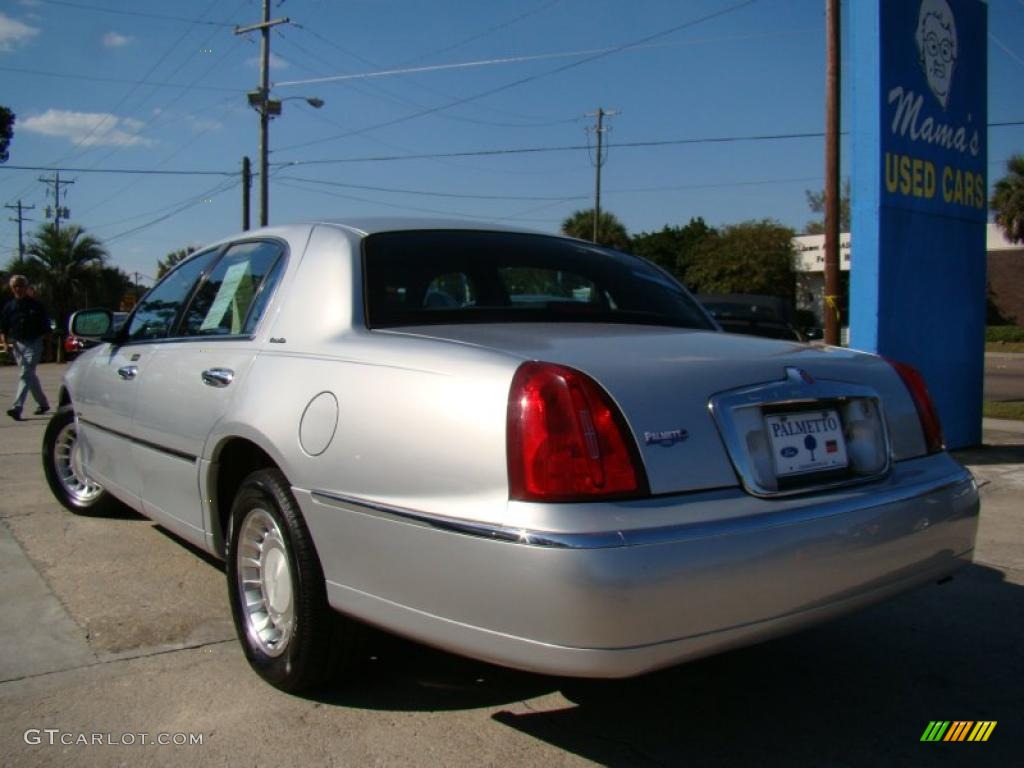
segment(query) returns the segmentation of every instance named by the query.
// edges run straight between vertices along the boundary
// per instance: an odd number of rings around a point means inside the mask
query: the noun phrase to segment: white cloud
[[[134,41],[133,38],[117,33],[119,32],[111,31],[104,34],[102,41],[104,46],[108,48],[118,48],[123,47]]]
[[[290,66],[289,62],[275,54],[271,53],[269,58],[270,70],[283,70],[289,68]],[[254,57],[247,60],[246,64],[252,67],[260,67],[260,60],[258,57]]]
[[[48,136],[62,137],[82,146],[151,146],[154,142],[139,135],[144,125],[141,121],[130,118],[125,118],[106,113],[86,113],[51,109],[40,115],[30,117],[18,123],[21,129]]]
[[[0,52],[8,52],[13,50],[16,45],[26,43],[39,33],[38,29],[11,18],[0,12]]]
[[[202,118],[191,115],[185,115],[185,121],[195,133],[203,133],[209,131],[221,130],[223,127],[222,123],[212,118]]]

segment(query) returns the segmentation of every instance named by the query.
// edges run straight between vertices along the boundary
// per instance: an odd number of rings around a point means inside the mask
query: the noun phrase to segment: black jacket
[[[46,310],[42,303],[35,299],[26,296],[20,299],[10,299],[0,311],[0,330],[6,339],[18,341],[24,343],[34,341],[50,331],[50,319]]]

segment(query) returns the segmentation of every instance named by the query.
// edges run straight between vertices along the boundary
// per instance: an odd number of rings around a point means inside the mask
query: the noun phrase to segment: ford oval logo
[[[787,458],[791,458],[795,457],[798,453],[798,449],[793,446],[785,446],[780,452],[783,457]]]

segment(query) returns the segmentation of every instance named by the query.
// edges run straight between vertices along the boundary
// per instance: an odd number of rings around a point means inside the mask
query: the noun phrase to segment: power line
[[[115,113],[139,88],[140,84],[134,84],[118,101],[112,110],[93,126],[83,137],[76,141],[71,150],[59,158],[55,163],[61,163],[80,154],[77,150],[91,138],[101,127],[105,127],[111,118],[118,119]],[[190,20],[190,26],[171,45],[149,69],[142,78],[142,82],[146,81],[192,31],[192,27],[200,20]],[[213,0],[203,12],[203,17],[217,5],[218,0]],[[57,0],[46,0],[50,2],[57,2]],[[100,7],[99,10],[110,10]],[[71,3],[62,3],[67,5]]]
[[[717,36],[713,38],[694,38],[676,41],[646,44],[634,44],[606,47],[489,58],[460,62],[414,66],[403,65],[388,69],[378,69],[365,72],[345,73],[302,80],[275,82],[274,86],[279,88],[308,84],[315,84],[387,77],[397,75],[417,74],[537,61],[614,53],[629,50],[643,50],[690,45],[707,42],[718,42],[801,35],[814,28],[803,28],[796,30],[774,31],[743,35]],[[306,31],[304,27],[292,24]]]
[[[291,26],[301,30],[326,45],[375,69],[368,72],[330,76],[314,73],[318,80],[275,82],[275,87],[292,86],[300,83],[340,81],[351,86],[352,81],[358,79],[375,79],[385,75],[400,75],[440,69],[454,69],[492,64],[514,63],[549,59],[574,57],[613,52],[617,50],[645,50],[708,43],[716,43],[778,37],[803,36],[809,32],[818,30],[818,26],[735,35],[722,35],[656,43],[555,52],[488,59],[479,61],[448,64],[428,68],[418,67],[404,69],[412,60],[389,70],[381,70],[376,63],[339,45],[315,31],[293,21]],[[576,122],[579,118],[513,123],[449,116],[462,121],[504,127],[541,127]],[[377,90],[395,100],[420,109],[422,106],[387,91],[376,85]],[[419,81],[416,87],[451,99],[451,95]],[[479,109],[515,117],[521,117],[510,112],[490,106],[474,105]],[[299,48],[311,56],[316,55]],[[321,57],[316,56],[322,62],[326,61]],[[290,42],[298,48],[298,43]]]
[[[25,253],[23,231],[23,226],[24,222],[34,220],[24,215],[24,210],[32,210],[36,207],[34,205],[24,206],[19,198],[15,206],[8,204],[3,207],[17,211],[17,217],[13,218],[9,217],[9,221],[18,223],[18,245],[19,261],[23,261]]]
[[[270,164],[279,169],[301,166],[369,162],[456,158],[460,157],[493,156],[576,151],[584,151],[593,148],[587,144],[574,145],[457,151],[452,152],[369,156],[328,159],[285,161]],[[210,175],[237,176],[238,170],[190,169],[85,168],[81,167],[0,164],[0,170],[23,171],[64,171],[75,173],[112,174],[177,175]],[[797,133],[656,140],[614,143],[615,148],[638,148],[713,143],[727,143],[819,138],[824,136],[824,132],[803,132]],[[987,127],[994,128],[1024,125],[1024,120],[988,123]],[[689,188],[688,187],[654,187],[621,191],[652,191]],[[809,181],[815,179],[786,179],[785,181]]]
[[[467,157],[530,154],[591,150],[592,146],[588,144],[530,147],[433,153],[382,156],[371,156],[327,159],[283,161],[270,164],[279,167],[286,167],[366,162],[415,160]],[[825,137],[823,131],[789,133],[708,137],[621,142],[617,142],[612,145],[617,148],[648,148],[664,146],[677,146],[701,144],[724,144],[733,143],[808,139]],[[986,124],[990,128],[1024,125],[1024,121],[1007,121]]]
[[[451,51],[513,25],[525,19],[543,12],[560,3],[563,0],[549,0],[545,4],[519,14],[514,17],[493,25],[481,31],[450,45],[419,55],[407,60],[404,64],[408,64]]]
[[[203,90],[229,92],[238,94],[245,93],[245,89],[216,86],[207,86],[184,83],[165,82],[82,75],[72,73],[48,71],[6,66],[0,66],[0,71],[7,71],[15,73],[71,80],[77,80],[93,82],[104,82],[120,84],[145,85],[192,90]]]
[[[316,76],[307,80],[282,83],[273,83],[274,87],[304,83],[330,82],[334,80],[338,80],[355,91],[373,98],[383,98],[416,110],[429,109],[423,104],[399,95],[375,82],[369,82],[370,89],[360,87],[353,81],[373,78],[374,74],[335,77],[325,76],[304,65],[298,64],[300,68]],[[474,105],[482,109],[497,113],[519,118],[520,122],[497,121],[454,114],[441,115],[446,119],[473,124],[496,127],[521,128],[547,127],[578,121],[574,118],[541,121],[496,109]],[[287,37],[278,30],[278,35],[289,45],[321,64],[332,67],[336,64],[302,46],[291,37]],[[336,46],[325,38],[300,24],[292,22],[292,26],[349,55],[346,50]],[[450,94],[420,82],[416,89],[436,94],[446,99],[455,98]],[[377,65],[358,57],[372,67]],[[336,126],[348,130],[345,126],[335,123]],[[401,75],[403,70],[392,70]]]
[[[158,215],[187,204],[194,203],[197,197],[202,200],[206,193],[201,193],[198,195],[192,194],[175,202],[152,209],[133,215],[99,224],[94,224],[90,225],[90,230],[99,230],[118,226],[128,222]],[[218,185],[211,189],[217,190]]]
[[[183,90],[164,104],[160,109],[155,111],[143,121],[136,132],[140,133],[147,128],[152,126],[159,119],[159,115],[180,101],[188,94],[187,90]],[[198,84],[215,69],[234,51],[238,44],[237,39],[233,45],[228,47],[210,66],[191,81],[190,85]],[[93,163],[94,168],[123,148],[115,145]],[[132,110],[137,111],[157,92],[152,88],[148,93],[143,95],[140,101],[136,102]],[[214,37],[221,34],[219,30],[215,30],[203,40],[199,47],[204,49]],[[191,57],[186,57],[167,77],[173,77],[184,67]],[[234,11],[239,11],[246,4],[243,0]],[[210,11],[210,6],[204,11],[204,15]],[[167,161],[170,157],[163,159],[160,164]],[[161,61],[165,60],[169,57],[165,55]],[[184,40],[184,35],[179,41]],[[186,35],[191,31],[187,30]]]
[[[195,198],[170,212],[150,221],[109,237],[104,240],[108,244],[129,235],[134,234],[164,221],[189,209],[203,202],[204,198],[212,197],[227,192],[240,184],[241,180],[234,180],[229,183],[223,182],[201,193]]]
[[[61,180],[59,170],[56,170],[53,178],[38,177],[38,181],[48,185],[52,184],[54,193],[54,207],[51,209],[48,205],[45,212],[47,218],[51,218],[51,210],[53,215],[55,229],[59,234],[61,218],[66,219],[70,217],[70,212],[67,207],[61,205],[61,186],[75,184],[76,180]]]
[[[89,10],[118,15],[123,15],[156,19],[183,23],[196,24],[232,28],[236,25],[232,23],[182,17],[170,15],[128,10],[75,2],[70,2],[66,0],[37,0],[37,2],[74,8],[80,10]]]
[[[385,156],[374,156],[311,160],[285,161],[271,164],[280,167],[334,164],[343,163],[412,160],[464,157],[514,155],[575,151],[587,151],[591,149],[589,144],[462,151],[442,153],[431,153]],[[615,148],[634,148],[713,143],[727,143],[821,138],[825,133],[819,132],[718,137],[643,141],[614,143]]]
[[[496,218],[435,209],[391,203],[376,200],[372,200],[329,190],[314,188],[282,180],[275,179],[275,183],[279,183],[283,186],[333,197],[357,202],[361,202],[393,209],[444,216],[478,220],[492,221]]]
[[[991,32],[989,32],[988,35],[989,39],[996,43],[1004,52],[1018,63],[1024,65],[1024,60]]]
[[[171,175],[236,175],[238,171],[192,170],[182,170],[111,168],[82,168],[78,167],[54,166],[6,165],[0,165],[0,170],[45,171],[65,171],[75,173],[115,174]]]
[[[545,77],[563,72],[629,48],[644,44],[668,35],[732,13],[755,3],[758,0],[745,0],[739,3],[709,14],[682,23],[631,42],[586,57],[578,61],[568,63],[547,71],[522,78],[488,90],[414,113],[341,134],[291,145],[277,151],[282,152],[348,137],[390,126],[477,100]]]
[[[422,196],[480,200],[525,201],[553,201],[557,202],[586,199],[588,195],[556,196],[527,196],[493,195],[448,193],[444,192],[360,185],[317,179],[288,176],[275,177],[275,180],[287,180],[350,189]]]
[[[422,190],[361,185],[312,178],[274,175],[274,181],[289,181],[348,189],[396,194],[403,194],[430,197],[483,200],[545,202],[556,203],[590,199],[588,194],[548,196],[486,195],[442,192],[434,190]],[[801,183],[820,182],[822,176],[764,179],[642,187],[602,189],[602,194],[609,195],[678,191]]]

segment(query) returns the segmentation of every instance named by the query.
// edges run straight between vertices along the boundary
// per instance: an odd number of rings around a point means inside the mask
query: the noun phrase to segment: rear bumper
[[[944,577],[971,561],[979,506],[974,478],[946,454],[898,463],[884,481],[841,492],[784,500],[756,499],[738,490],[668,497],[615,506],[607,518],[622,520],[624,509],[632,509],[630,526],[604,530],[558,531],[489,526],[422,515],[331,495],[295,489],[323,564],[333,607],[391,630],[452,651],[513,667],[553,674],[600,677],[629,676],[788,632],[856,609],[918,585]]]

